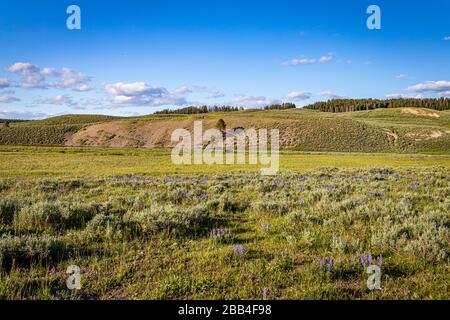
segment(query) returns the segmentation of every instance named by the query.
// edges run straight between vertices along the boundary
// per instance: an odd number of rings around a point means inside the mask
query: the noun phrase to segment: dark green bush
[[[22,208],[16,216],[14,223],[19,229],[32,230],[46,230],[44,229],[61,230],[74,229],[84,227],[93,217],[104,209],[100,204],[67,203],[61,202],[39,202],[30,206]]]
[[[130,220],[135,221],[140,225],[145,233],[152,234],[159,232],[165,232],[177,236],[197,236],[205,233],[210,230],[211,222],[208,209],[206,205],[202,204],[191,208],[167,207],[159,207],[146,210],[133,214],[130,218]]]
[[[3,269],[9,270],[12,266],[25,267],[38,263],[53,263],[65,258],[69,251],[67,246],[64,242],[49,236],[18,236],[4,235],[0,237],[0,264]]]
[[[17,200],[9,199],[0,199],[0,223],[8,225],[12,224],[14,217],[14,216],[19,209],[20,207],[19,203]]]

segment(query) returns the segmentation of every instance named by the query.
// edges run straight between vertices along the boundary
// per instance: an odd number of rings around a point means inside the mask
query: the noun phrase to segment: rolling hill
[[[274,110],[246,110],[228,113],[212,113],[197,115],[154,115],[124,118],[94,115],[69,115],[37,121],[11,123],[9,127],[0,127],[0,144],[17,145],[59,145],[64,146],[164,148],[173,146],[170,137],[173,130],[179,128],[193,129],[194,120],[204,120],[204,130],[215,126],[219,118],[223,119],[228,128],[278,128],[280,131],[281,147],[288,150],[309,151],[357,152],[431,153],[450,154],[450,111],[441,111],[410,107],[340,113],[330,113],[304,109]]]

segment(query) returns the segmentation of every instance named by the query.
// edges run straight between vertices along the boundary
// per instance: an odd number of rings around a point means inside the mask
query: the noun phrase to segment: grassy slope
[[[11,123],[9,129],[8,127],[0,126],[0,144],[7,145],[63,145],[65,142],[67,137],[76,132],[82,128],[91,124],[96,123],[113,120],[118,118],[109,116],[97,115],[69,115],[65,116],[60,116],[38,121],[21,122],[17,123]]]
[[[104,146],[126,147],[149,146],[170,147],[168,140],[172,128],[187,126],[192,127],[193,120],[205,120],[205,127],[212,127],[217,119],[223,118],[229,127],[279,128],[281,135],[281,143],[283,148],[300,151],[367,152],[424,153],[437,153],[446,154],[450,153],[450,111],[441,112],[423,109],[413,109],[416,114],[400,109],[384,109],[336,114],[301,109],[265,111],[253,110],[229,113],[214,113],[203,115],[153,115],[140,117],[118,118],[99,116],[65,116],[26,123],[12,124],[10,128],[0,128],[0,144],[33,145],[64,145],[70,136],[70,145],[87,146]]]

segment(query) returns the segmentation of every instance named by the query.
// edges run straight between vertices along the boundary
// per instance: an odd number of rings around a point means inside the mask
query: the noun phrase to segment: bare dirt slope
[[[409,140],[414,141],[407,136],[387,128],[366,123],[362,121],[340,117],[308,117],[302,118],[296,117],[286,118],[236,117],[229,115],[224,118],[228,129],[242,128],[247,129],[252,128],[257,130],[263,128],[269,130],[275,128],[280,131],[280,143],[283,148],[296,148],[300,150],[311,151],[371,152],[393,152],[400,151],[404,146],[408,147]],[[84,128],[67,138],[66,146],[120,147],[137,147],[152,148],[159,147],[164,148],[174,146],[177,142],[171,141],[171,135],[174,130],[179,128],[193,131],[194,121],[200,119],[195,117],[184,119],[127,121],[122,120],[92,125]],[[203,123],[203,131],[215,127],[217,119],[204,118]]]

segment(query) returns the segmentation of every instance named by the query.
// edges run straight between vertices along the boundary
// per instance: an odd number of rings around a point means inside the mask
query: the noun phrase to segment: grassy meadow
[[[449,299],[450,215],[450,156],[446,155],[282,152],[280,175],[261,177],[257,166],[177,166],[172,164],[168,150],[1,146],[0,154],[0,299],[407,299]],[[366,286],[367,276],[365,269],[370,263],[382,267],[381,290],[370,291]],[[70,291],[66,286],[66,269],[70,264],[81,267],[81,290]]]

